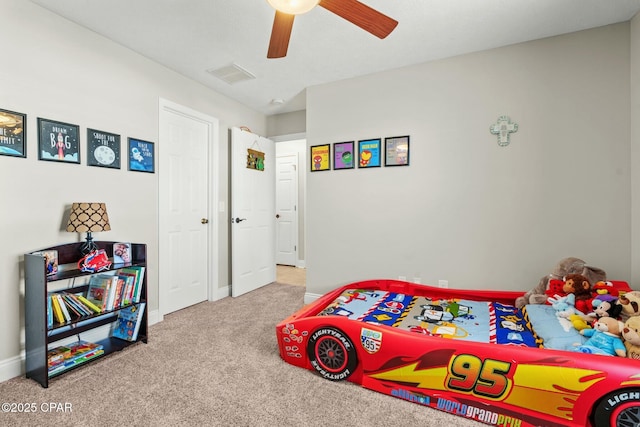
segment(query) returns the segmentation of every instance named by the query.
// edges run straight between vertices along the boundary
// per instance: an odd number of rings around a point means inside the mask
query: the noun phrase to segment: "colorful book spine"
[[[51,294],[53,295],[50,295],[51,300],[55,319],[57,323],[61,324],[65,323],[65,318],[59,305],[58,299],[56,298],[55,294]]]
[[[58,303],[65,319],[65,322],[71,321],[71,317],[68,310],[67,309],[66,305],[59,294],[54,294],[58,301]]]
[[[77,298],[90,309],[94,312],[97,313],[101,313],[102,309],[81,295],[76,295]]]

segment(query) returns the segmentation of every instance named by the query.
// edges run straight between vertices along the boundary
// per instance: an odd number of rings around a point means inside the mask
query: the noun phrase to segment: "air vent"
[[[252,80],[256,78],[252,73],[241,67],[236,64],[231,64],[231,65],[216,69],[207,70],[207,72],[229,84],[234,84],[243,81],[248,80]]]

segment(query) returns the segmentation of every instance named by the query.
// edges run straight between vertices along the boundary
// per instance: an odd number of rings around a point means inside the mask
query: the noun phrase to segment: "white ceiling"
[[[443,58],[630,20],[640,9],[640,0],[361,0],[366,4],[399,21],[397,28],[385,39],[381,40],[350,23],[320,7],[295,18],[288,55],[280,59],[267,59],[266,54],[275,12],[265,0],[30,0],[67,18],[250,107],[269,115],[306,109],[306,87]],[[205,72],[235,63],[257,77],[231,85]],[[283,99],[281,106],[271,104],[271,99]]]

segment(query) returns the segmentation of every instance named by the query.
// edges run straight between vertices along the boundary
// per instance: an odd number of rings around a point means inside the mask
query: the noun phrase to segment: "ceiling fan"
[[[388,36],[397,25],[397,21],[366,5],[357,0],[267,0],[276,11],[267,56],[269,58],[281,58],[286,56],[292,28],[295,15],[308,12],[316,6],[320,6],[367,31],[377,37],[382,39]]]

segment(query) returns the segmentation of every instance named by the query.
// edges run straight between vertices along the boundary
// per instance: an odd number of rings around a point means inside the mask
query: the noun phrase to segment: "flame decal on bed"
[[[380,370],[367,373],[370,378],[406,386],[411,386],[424,391],[428,395],[428,391],[449,391],[478,397],[548,414],[571,421],[574,406],[580,394],[598,382],[606,379],[606,373],[602,371],[567,367],[543,365],[535,362],[528,364],[516,364],[511,361],[503,361],[489,358],[481,359],[474,355],[466,354],[455,354],[446,362],[439,365],[425,366],[422,361],[430,359],[431,354],[426,354],[418,360],[407,361],[403,365],[387,366]],[[640,376],[634,380],[640,381]]]

